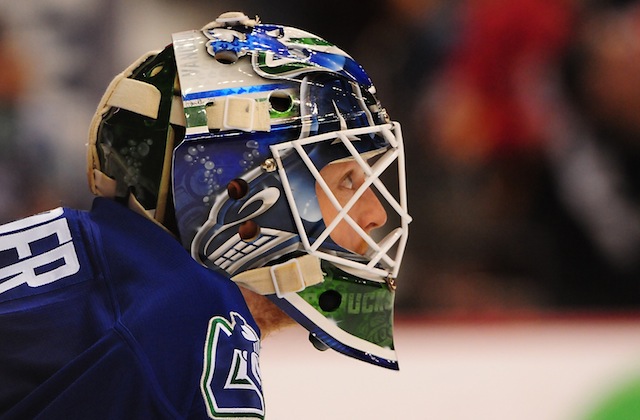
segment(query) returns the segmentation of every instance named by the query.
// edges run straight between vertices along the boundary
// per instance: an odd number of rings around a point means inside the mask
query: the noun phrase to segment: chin
[[[297,324],[268,298],[243,287],[239,287],[251,312],[260,330],[262,340],[272,333],[287,327]]]
[[[366,242],[362,241],[360,243],[348,248],[347,249],[351,250],[356,253],[364,256],[367,252],[369,248],[368,244]]]

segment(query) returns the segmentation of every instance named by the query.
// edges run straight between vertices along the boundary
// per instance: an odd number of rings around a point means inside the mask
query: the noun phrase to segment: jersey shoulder
[[[175,238],[149,220],[110,200],[96,199],[90,212],[60,208],[0,226],[0,336],[12,338],[0,345],[0,383],[12,384],[0,390],[0,411],[13,406],[12,413],[63,413],[70,407],[92,409],[99,407],[110,414],[120,404],[102,405],[97,388],[105,372],[127,371],[133,388],[124,394],[135,396],[141,408],[163,407],[184,417],[207,415],[213,418],[263,418],[264,403],[259,372],[259,331],[237,286],[227,277],[213,272],[196,262]],[[29,379],[20,373],[27,370],[31,372]],[[13,367],[6,364],[6,360],[14,360]],[[53,395],[57,405],[50,404]],[[19,366],[14,365],[19,354]]]

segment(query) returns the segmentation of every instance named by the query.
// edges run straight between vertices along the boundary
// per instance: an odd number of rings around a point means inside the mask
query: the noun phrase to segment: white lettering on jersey
[[[201,390],[209,417],[213,419],[263,419],[265,414],[259,367],[259,338],[256,332],[241,315],[235,312],[230,312],[231,321],[219,316],[210,319],[205,343],[203,371],[201,379]]]
[[[22,284],[26,284],[31,287],[38,287],[48,284],[77,273],[80,268],[78,258],[73,243],[67,220],[61,217],[63,209],[59,208],[49,212],[29,217],[0,227],[0,252],[13,251],[17,254],[18,260],[10,265],[0,268],[0,294],[12,289]],[[46,239],[48,247],[34,255],[34,243]]]

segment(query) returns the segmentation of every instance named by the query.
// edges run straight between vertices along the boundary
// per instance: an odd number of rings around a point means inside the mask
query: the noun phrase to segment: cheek
[[[363,254],[366,249],[366,245],[360,237],[345,220],[341,220],[330,235],[333,241],[344,248],[358,253]],[[334,220],[338,212],[331,203],[321,187],[316,184],[316,194],[321,212],[323,216],[324,221],[327,226]],[[335,189],[334,194],[341,205],[345,205],[353,195],[353,191],[344,189]]]
[[[357,253],[362,254],[366,251],[366,245],[364,241],[346,221],[341,220],[332,232],[330,236],[334,242],[344,248]]]
[[[354,194],[354,190],[343,188],[337,188],[333,190],[333,191],[336,198],[342,207],[343,206],[347,204],[347,203],[351,198]]]
[[[320,186],[317,183],[315,190],[317,199],[321,214],[326,224],[330,222],[335,216],[337,212],[327,196]]]

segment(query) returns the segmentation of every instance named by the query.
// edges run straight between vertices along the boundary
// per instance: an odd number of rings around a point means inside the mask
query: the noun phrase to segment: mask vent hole
[[[324,292],[319,296],[319,305],[322,310],[326,312],[332,312],[336,310],[340,307],[342,301],[342,297],[340,293],[334,290],[328,290]]]
[[[234,51],[230,50],[222,50],[215,53],[214,57],[219,63],[224,64],[231,64],[235,63],[238,59],[237,55]]]
[[[248,242],[252,242],[256,240],[260,235],[260,227],[255,221],[249,220],[240,224],[238,231],[240,237],[243,241]]]
[[[274,111],[281,112],[285,112],[289,111],[292,107],[293,103],[293,99],[288,93],[281,91],[275,91],[269,96],[269,100],[271,107]]]
[[[153,77],[159,74],[163,69],[163,65],[161,64],[160,64],[151,69],[151,70],[149,74],[149,77]]]
[[[243,179],[238,178],[231,181],[227,186],[227,190],[229,197],[235,200],[238,200],[244,197],[248,193],[249,187],[247,182]]]

